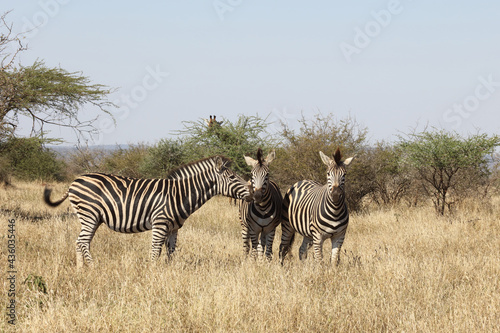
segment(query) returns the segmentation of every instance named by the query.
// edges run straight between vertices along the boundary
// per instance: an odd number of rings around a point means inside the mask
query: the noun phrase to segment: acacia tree
[[[406,138],[400,137],[399,145],[405,162],[416,170],[425,191],[432,199],[435,208],[438,213],[443,215],[447,207],[449,211],[455,203],[466,196],[478,196],[478,188],[488,179],[489,173],[488,158],[500,144],[500,137],[494,135],[490,137],[485,134],[476,134],[465,138],[454,132],[450,133],[443,130],[435,129],[431,131],[425,130],[420,133],[410,133]]]
[[[260,147],[264,149],[272,148],[274,141],[268,137],[266,131],[267,125],[266,120],[257,115],[253,116],[239,115],[236,122],[232,122],[228,119],[222,118],[221,122],[211,122],[204,119],[200,119],[196,121],[183,121],[184,129],[176,132],[176,134],[181,136],[182,145],[185,152],[185,159],[192,160],[218,154],[224,155],[233,160],[233,165],[232,169],[241,174],[248,176],[250,169],[243,159],[243,155],[252,154]]]
[[[109,114],[108,107],[115,106],[106,99],[111,90],[104,85],[92,84],[89,78],[78,72],[69,72],[61,68],[51,68],[46,66],[43,61],[38,60],[27,66],[19,64],[17,60],[20,53],[27,50],[27,45],[23,44],[23,33],[17,34],[13,32],[13,27],[6,19],[8,11],[0,16],[0,182],[10,183],[10,175],[23,178],[35,176],[41,178],[61,178],[61,163],[56,160],[56,156],[45,147],[46,142],[57,141],[46,137],[45,133],[47,124],[73,129],[78,139],[91,136],[97,133],[97,129],[94,125],[96,119],[82,120],[79,112],[81,107],[88,104],[96,106],[100,111]],[[31,120],[31,130],[30,137],[20,137],[16,130],[22,118],[27,118]]]
[[[112,89],[100,84],[92,84],[89,78],[78,72],[69,72],[61,68],[48,68],[43,61],[36,61],[33,65],[25,66],[16,63],[17,56],[28,48],[22,42],[22,34],[14,34],[12,25],[6,22],[7,11],[0,18],[0,140],[14,136],[20,117],[27,117],[32,121],[31,136],[43,137],[45,125],[63,126],[73,129],[78,136],[97,133],[94,123],[95,119],[87,120],[81,120],[79,113],[81,107],[88,104],[98,107],[102,112],[110,114],[108,110],[113,104],[106,99]]]

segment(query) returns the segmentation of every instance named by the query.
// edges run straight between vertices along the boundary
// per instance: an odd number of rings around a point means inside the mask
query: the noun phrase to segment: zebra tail
[[[69,193],[67,192],[64,194],[60,200],[53,202],[52,202],[50,198],[52,190],[51,188],[45,187],[44,192],[44,200],[46,204],[52,207],[56,207],[58,206],[68,197]]]

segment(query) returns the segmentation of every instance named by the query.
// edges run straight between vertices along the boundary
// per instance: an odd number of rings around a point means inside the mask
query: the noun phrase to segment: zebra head
[[[215,156],[215,173],[216,181],[218,188],[218,193],[230,197],[239,199],[243,199],[249,202],[253,200],[253,192],[251,186],[242,178],[229,168],[231,161],[220,156]]]
[[[348,158],[342,162],[341,160],[342,156],[339,148],[338,147],[332,159],[320,151],[320,156],[324,164],[327,165],[327,182],[330,196],[334,202],[339,202],[344,197],[346,168],[352,161],[353,157]]]
[[[254,159],[248,156],[244,156],[245,160],[248,165],[252,167],[251,176],[251,184],[255,203],[260,203],[262,199],[263,195],[266,191],[268,187],[269,181],[269,164],[274,160],[275,156],[275,151],[270,152],[265,159],[262,159],[262,152],[261,148],[258,148],[257,155],[257,160]]]

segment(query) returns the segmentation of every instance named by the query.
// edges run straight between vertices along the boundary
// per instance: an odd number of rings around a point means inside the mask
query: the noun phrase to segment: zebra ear
[[[247,165],[254,167],[258,162],[258,161],[254,159],[249,156],[244,156],[245,162],[246,160]]]
[[[343,163],[346,167],[347,166],[351,163],[354,158],[355,157],[349,157],[351,158],[347,158]]]
[[[325,165],[330,166],[332,160],[326,155],[321,151],[319,151],[320,156],[322,160]]]
[[[215,160],[215,162],[217,170],[221,170],[223,167],[225,163],[224,163],[223,159],[219,156],[217,156]]]
[[[270,152],[267,156],[265,160],[265,162],[268,166],[275,158],[276,154],[275,155],[275,150],[274,150]]]

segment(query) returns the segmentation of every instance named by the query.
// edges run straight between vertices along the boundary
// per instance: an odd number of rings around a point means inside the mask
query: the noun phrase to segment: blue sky
[[[58,0],[23,1],[2,0],[0,11],[13,10],[8,17],[16,31],[31,30],[26,39],[30,48],[19,59],[25,66],[40,58],[50,66],[59,66],[69,71],[80,71],[95,82],[119,89],[109,98],[121,107],[115,110],[116,128],[104,116],[97,123],[102,135],[93,142],[100,144],[153,143],[182,128],[182,121],[195,120],[216,114],[218,118],[237,119],[238,114],[268,116],[269,121],[285,121],[293,128],[297,128],[302,113],[307,118],[320,111],[324,114],[333,113],[339,118],[351,116],[368,129],[370,141],[393,140],[397,134],[428,125],[457,131],[465,135],[478,131],[500,134],[500,2],[496,1],[356,1],[258,1],[236,0],[176,1],[92,1]],[[53,127],[51,135],[64,138],[70,144],[75,142],[74,134]],[[84,117],[92,117],[97,110],[89,107],[81,111]],[[26,134],[30,123],[25,123]]]

